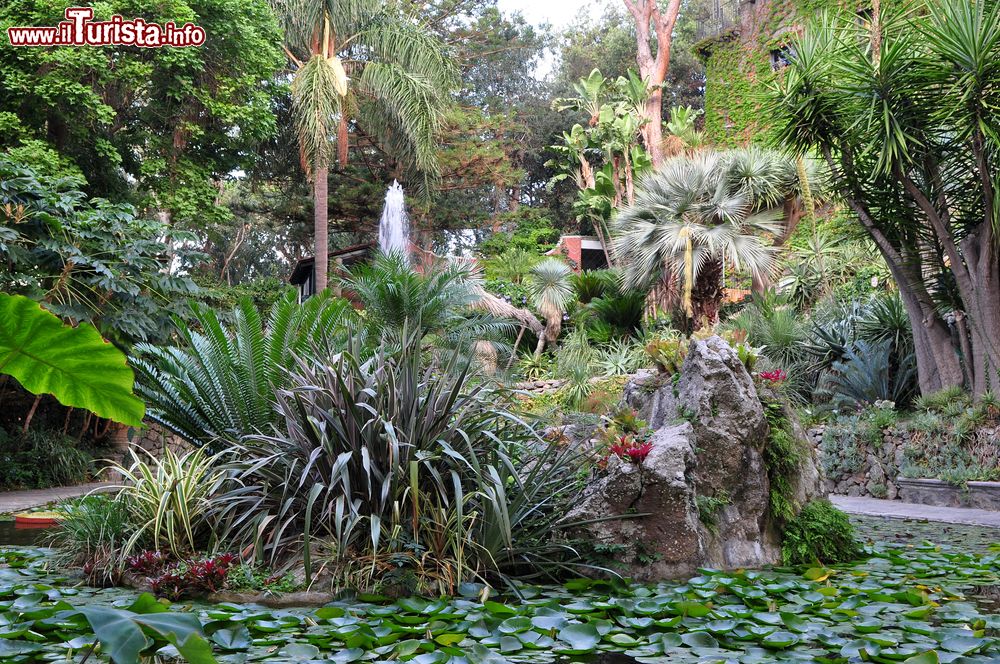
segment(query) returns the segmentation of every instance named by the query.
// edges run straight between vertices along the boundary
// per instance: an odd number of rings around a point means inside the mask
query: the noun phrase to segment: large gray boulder
[[[678,381],[649,371],[638,374],[626,385],[623,399],[653,428],[652,450],[639,465],[612,457],[569,519],[586,520],[621,514],[624,518],[596,523],[587,527],[587,537],[622,553],[614,557],[627,568],[621,572],[644,581],[694,575],[699,567],[730,569],[774,564],[780,560],[780,539],[769,509],[770,486],[764,457],[770,431],[753,380],[732,348],[719,337],[692,341]],[[804,443],[800,473],[792,481],[795,500],[803,503],[820,493],[820,479],[811,445]]]

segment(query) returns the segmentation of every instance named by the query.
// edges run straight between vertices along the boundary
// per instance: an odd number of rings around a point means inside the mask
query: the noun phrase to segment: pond
[[[36,526],[32,525],[28,526],[16,523],[12,520],[0,520],[0,546],[31,546],[43,544],[47,533],[51,531],[49,526]]]
[[[871,559],[839,568],[782,569],[725,573],[707,570],[685,583],[633,584],[576,580],[558,586],[521,587],[521,596],[495,595],[482,604],[477,597],[480,587],[465,585],[459,598],[435,600],[412,598],[392,602],[371,596],[332,603],[320,609],[276,610],[254,605],[175,603],[168,610],[196,617],[204,627],[218,662],[331,662],[408,661],[418,664],[584,663],[607,664],[713,662],[840,662],[983,663],[1000,661],[1000,624],[994,590],[1000,585],[1000,553],[987,541],[998,532],[952,529],[919,533],[936,537],[943,543],[879,541],[871,544]],[[82,587],[74,577],[53,570],[46,549],[25,549],[0,561],[0,636],[0,661],[53,661],[92,643],[94,637],[67,617],[73,607],[101,605],[130,606],[138,599],[134,591]],[[858,523],[872,532],[913,532],[912,524]]]

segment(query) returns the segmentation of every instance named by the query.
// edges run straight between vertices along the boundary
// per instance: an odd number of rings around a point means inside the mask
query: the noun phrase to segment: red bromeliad
[[[779,368],[771,371],[763,372],[759,373],[760,378],[767,380],[773,383],[781,382],[787,379],[787,375],[785,371]]]
[[[615,455],[623,459],[627,459],[634,463],[641,463],[649,454],[652,448],[652,442],[647,441],[639,442],[629,436],[624,435],[619,437],[618,442],[612,444],[609,448],[608,456]]]

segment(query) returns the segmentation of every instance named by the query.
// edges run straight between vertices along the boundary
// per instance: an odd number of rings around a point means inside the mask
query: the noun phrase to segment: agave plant
[[[357,315],[347,301],[322,293],[299,304],[294,291],[289,290],[272,308],[265,322],[249,299],[241,300],[231,312],[232,326],[225,326],[213,310],[193,304],[194,324],[179,324],[180,343],[176,346],[138,345],[132,363],[137,375],[136,393],[147,402],[149,417],[192,443],[220,448],[252,432],[268,430],[277,421],[273,393],[287,383],[287,368],[293,364],[293,357],[312,353],[327,354],[344,332],[343,324]]]
[[[890,340],[871,343],[858,339],[847,348],[843,360],[835,362],[822,390],[830,395],[832,404],[835,408],[856,410],[879,401],[890,401],[901,406],[908,404],[915,394],[915,362],[912,354],[901,358],[895,366]]]
[[[603,375],[610,376],[631,374],[649,363],[644,348],[641,344],[622,339],[612,341],[600,350],[600,354],[596,366]]]

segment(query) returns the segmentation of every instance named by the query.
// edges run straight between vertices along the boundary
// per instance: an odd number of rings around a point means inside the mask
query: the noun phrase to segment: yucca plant
[[[344,332],[343,324],[357,315],[348,301],[322,293],[299,304],[294,291],[289,290],[275,303],[265,321],[249,299],[240,300],[231,313],[231,325],[224,325],[212,309],[193,305],[194,321],[190,324],[179,323],[180,342],[175,346],[138,345],[132,363],[137,377],[136,392],[147,404],[147,416],[196,445],[213,445],[218,450],[250,433],[269,430],[278,420],[274,407],[274,392],[287,384],[287,368],[293,364],[293,357],[315,353],[328,355]]]
[[[140,546],[153,550],[167,552],[179,558],[202,549],[207,537],[209,500],[218,489],[226,473],[217,466],[217,458],[200,448],[179,456],[168,448],[159,459],[142,450],[138,452],[135,447],[128,449],[132,462],[127,466],[115,462],[109,467],[124,479],[117,498],[125,505],[129,521],[134,530],[123,546],[123,556]]]

